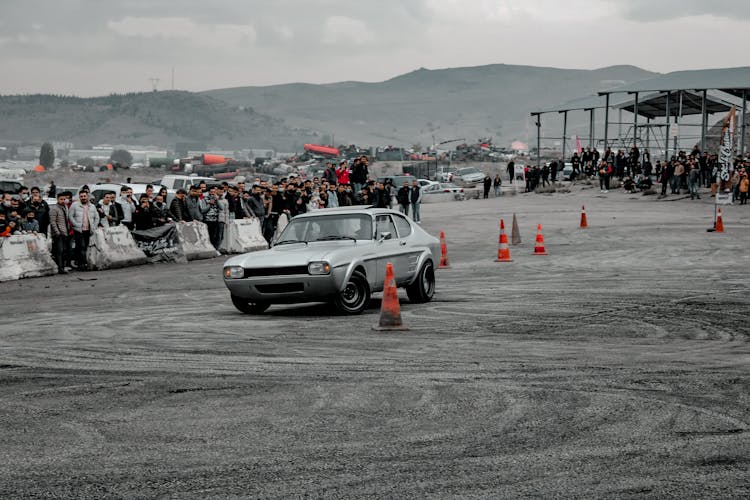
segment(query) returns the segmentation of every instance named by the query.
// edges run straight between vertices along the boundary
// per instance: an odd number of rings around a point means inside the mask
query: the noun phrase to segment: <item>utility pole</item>
[[[171,71],[171,90],[173,90],[175,89],[174,85],[175,79],[175,70],[174,66],[172,66]]]

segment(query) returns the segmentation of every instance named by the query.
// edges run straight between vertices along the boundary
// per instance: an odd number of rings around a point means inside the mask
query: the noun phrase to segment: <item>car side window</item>
[[[394,216],[395,224],[397,228],[398,232],[398,237],[402,238],[406,237],[411,234],[412,230],[411,226],[404,216]]]
[[[382,234],[386,233],[390,233],[394,239],[397,235],[395,226],[389,215],[378,215],[376,221],[376,239],[380,239]]]

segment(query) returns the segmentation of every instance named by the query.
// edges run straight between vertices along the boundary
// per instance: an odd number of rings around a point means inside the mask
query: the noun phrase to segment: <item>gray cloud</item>
[[[177,67],[178,87],[190,90],[303,81],[320,83],[344,80],[381,81],[422,66],[432,68],[500,63],[586,68],[628,63],[658,71],[736,64],[733,58],[706,48],[706,39],[689,33],[700,33],[706,22],[697,15],[712,14],[726,19],[711,20],[710,32],[723,34],[734,47],[742,42],[735,23],[750,20],[750,0],[737,1],[661,0],[483,0],[388,0],[355,2],[343,0],[0,0],[0,67],[15,69],[2,74],[1,92],[71,92],[83,95],[142,89],[151,75],[167,80],[172,66]],[[679,18],[685,33],[657,37],[659,23]],[[592,44],[589,34],[605,23],[608,29],[606,44]],[[667,61],[660,56],[661,52],[673,54]],[[658,53],[651,48],[658,44],[665,50]],[[572,22],[581,29],[568,29]]]
[[[693,16],[710,15],[721,18],[734,19],[750,19],[750,2],[746,0],[714,0],[710,1],[702,0],[624,0],[620,8],[624,16],[630,20],[651,22],[672,19],[676,19]]]

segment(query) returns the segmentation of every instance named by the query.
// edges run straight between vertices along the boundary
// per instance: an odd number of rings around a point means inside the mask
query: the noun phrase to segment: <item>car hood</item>
[[[225,265],[237,265],[247,268],[262,268],[292,266],[306,265],[310,262],[317,261],[326,261],[336,266],[350,262],[353,256],[362,255],[372,248],[373,240],[360,240],[358,241],[313,242],[307,244],[301,243],[287,244],[273,247],[267,250],[248,253],[233,257],[227,260]]]

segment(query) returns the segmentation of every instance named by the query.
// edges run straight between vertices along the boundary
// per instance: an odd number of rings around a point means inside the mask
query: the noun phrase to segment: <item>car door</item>
[[[399,265],[397,282],[402,283],[408,283],[417,271],[417,267],[421,251],[420,249],[416,249],[412,243],[413,239],[413,230],[410,222],[405,216],[398,214],[393,214],[392,217],[398,233],[399,249],[396,259]]]
[[[383,283],[385,279],[385,271],[387,262],[392,262],[394,269],[394,274],[398,283],[399,279],[399,268],[401,267],[397,259],[401,245],[395,225],[390,215],[386,214],[376,216],[376,232],[375,236],[376,240],[377,266],[377,283]]]

